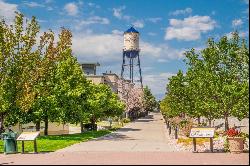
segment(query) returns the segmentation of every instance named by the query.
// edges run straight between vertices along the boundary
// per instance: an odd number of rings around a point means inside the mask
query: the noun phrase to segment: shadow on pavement
[[[117,131],[119,132],[123,132],[134,131],[140,131],[141,129],[128,128],[124,127],[125,128],[121,128]]]
[[[150,120],[142,119],[138,119],[140,120],[136,120],[136,122],[148,122],[153,121],[155,120]]]
[[[116,141],[131,140],[138,140],[133,138],[132,138],[122,134],[117,133],[113,133],[107,136],[101,137],[103,138],[99,138],[95,140],[92,141],[101,141],[105,140]]]
[[[7,162],[1,163],[0,161],[0,165],[7,165],[15,163],[13,162]]]

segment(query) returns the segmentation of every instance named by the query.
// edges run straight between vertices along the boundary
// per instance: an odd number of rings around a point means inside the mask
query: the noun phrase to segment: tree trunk
[[[45,116],[44,122],[45,122],[44,136],[45,134],[47,137],[48,133],[48,116]]]
[[[227,131],[229,129],[228,116],[226,112],[225,117],[225,131]]]
[[[85,132],[84,131],[84,129],[83,122],[80,123],[81,133]]]
[[[199,126],[201,122],[199,121],[201,120],[200,117],[200,115],[197,120],[198,120],[198,124]]]
[[[209,123],[209,127],[213,126],[212,125],[212,120],[208,119]]]
[[[0,135],[3,131],[4,133],[4,123],[3,125],[4,121],[4,115],[2,114],[0,114]]]
[[[36,131],[40,131],[40,121],[37,121],[36,124]]]
[[[175,130],[175,139],[178,139],[178,129],[176,125]]]
[[[167,128],[169,128],[169,121],[167,121]]]
[[[171,125],[169,125],[169,136],[171,133]]]
[[[95,130],[95,117],[92,117],[91,120],[91,130]]]

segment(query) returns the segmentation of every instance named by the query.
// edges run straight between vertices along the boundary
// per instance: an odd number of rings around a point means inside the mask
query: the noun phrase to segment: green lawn
[[[52,152],[66,147],[76,143],[82,142],[95,138],[111,133],[111,132],[116,129],[113,129],[109,130],[104,130],[94,131],[90,131],[80,134],[72,134],[64,135],[46,136],[42,136],[38,137],[37,142],[37,148],[38,152]],[[33,141],[25,141],[25,152],[33,152],[34,148],[33,150],[34,146]],[[3,140],[0,140],[0,153],[3,153]],[[18,141],[18,152],[21,152],[21,141]]]

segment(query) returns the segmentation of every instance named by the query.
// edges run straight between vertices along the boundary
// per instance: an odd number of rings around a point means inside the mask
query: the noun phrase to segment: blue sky
[[[179,69],[186,71],[183,52],[192,48],[201,49],[205,47],[207,39],[210,37],[217,39],[224,35],[230,36],[230,32],[237,30],[242,37],[249,39],[249,0],[153,0],[124,0],[120,1],[116,0],[82,0],[43,0],[31,1],[9,0],[0,0],[0,18],[4,17],[10,24],[14,16],[14,11],[21,11],[28,19],[35,15],[41,26],[41,31],[46,31],[50,28],[56,33],[60,33],[60,27],[65,27],[71,30],[73,34],[73,53],[77,57],[79,62],[99,62],[101,65],[98,70],[99,73],[111,70],[119,75],[121,70],[123,37],[122,33],[132,25],[140,32],[141,61],[143,80],[144,85],[148,85],[156,97],[160,100],[164,95],[166,85],[168,78],[176,74]]]

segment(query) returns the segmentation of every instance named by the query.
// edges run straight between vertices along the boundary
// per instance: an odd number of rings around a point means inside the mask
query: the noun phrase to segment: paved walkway
[[[77,144],[71,146],[53,153],[27,154],[0,155],[0,164],[6,164],[19,165],[23,164],[27,165],[56,164],[64,165],[73,164],[94,164],[103,165],[132,164],[149,165],[156,164],[167,165],[172,164],[191,165],[201,165],[205,164],[208,165],[215,164],[220,165],[224,164],[228,165],[231,164],[235,165],[239,164],[243,165],[249,164],[249,154],[247,153],[240,154],[220,153],[202,153],[180,152],[174,152],[174,148],[168,144],[168,139],[169,139],[161,113],[152,113],[146,118],[142,118],[130,123],[119,130],[106,136],[90,141]]]
[[[110,152],[108,151],[131,152],[135,152],[144,151],[142,152],[151,151],[160,151],[171,152],[175,149],[168,144],[168,139],[166,139],[166,129],[164,123],[163,116],[159,113],[152,113],[146,117],[137,120],[128,124],[122,128],[115,132],[106,136],[93,140],[87,142],[83,142],[79,144],[76,144],[64,149],[60,150],[56,152],[84,152],[101,151]]]

